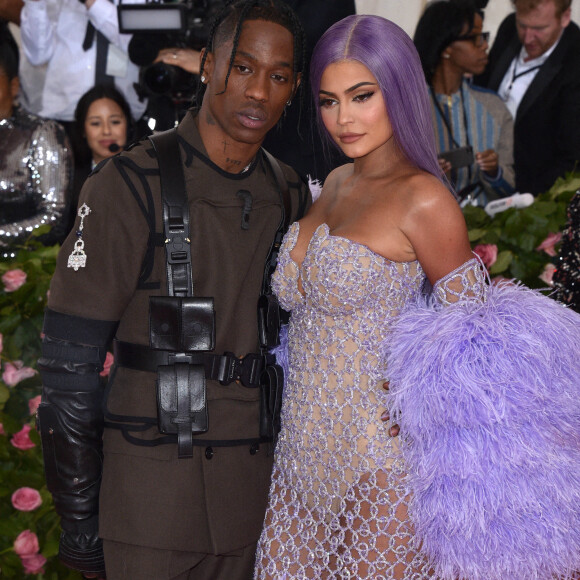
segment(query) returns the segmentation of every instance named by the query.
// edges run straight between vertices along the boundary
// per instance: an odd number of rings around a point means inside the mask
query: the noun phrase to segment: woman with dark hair
[[[131,115],[130,108],[125,98],[113,85],[97,85],[85,93],[78,102],[75,111],[75,123],[73,132],[76,165],[93,167],[101,161],[115,154],[126,146],[134,124]]]
[[[513,165],[513,119],[499,97],[493,92],[474,86],[467,81],[468,76],[482,73],[486,66],[489,33],[482,31],[483,19],[472,0],[439,0],[428,5],[418,23],[414,38],[431,94],[432,116],[441,167],[448,176],[460,199],[483,205],[492,199],[512,194],[515,181]]]
[[[257,553],[256,578],[283,580],[354,578],[504,580],[508,578],[547,578],[567,572],[580,558],[580,524],[577,485],[580,469],[577,343],[580,339],[580,319],[553,301],[515,285],[493,289],[487,286],[481,263],[472,255],[461,209],[444,182],[437,159],[427,89],[418,55],[410,38],[398,26],[378,16],[360,15],[345,18],[325,32],[313,51],[310,76],[323,135],[354,161],[330,172],[319,197],[305,217],[292,225],[283,242],[272,286],[283,308],[291,313],[287,332],[275,354],[284,368],[285,386],[268,510]],[[554,332],[566,336],[552,345]]]
[[[75,119],[72,129],[72,138],[75,162],[71,207],[69,219],[69,231],[72,226],[76,217],[76,211],[80,191],[87,177],[97,164],[125,148],[133,132],[134,125],[129,105],[121,92],[111,85],[96,85],[84,94],[79,100],[75,109]]]

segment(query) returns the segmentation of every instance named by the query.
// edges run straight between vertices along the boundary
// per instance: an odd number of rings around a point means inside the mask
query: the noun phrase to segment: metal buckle
[[[244,358],[240,359],[230,352],[226,352],[221,358],[219,366],[218,377],[219,383],[225,386],[234,381],[238,381],[244,386],[248,388],[257,387],[259,383],[259,379],[263,363],[263,356],[252,353],[247,354]]]

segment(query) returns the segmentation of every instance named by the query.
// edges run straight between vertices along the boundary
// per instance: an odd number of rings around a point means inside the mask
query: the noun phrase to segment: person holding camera
[[[466,77],[483,72],[487,63],[488,33],[482,31],[483,17],[472,0],[435,1],[427,6],[417,25],[414,39],[430,90],[433,119],[441,167],[461,200],[484,206],[489,200],[512,195],[515,181],[513,162],[513,119],[504,104],[496,94],[472,85]]]
[[[135,87],[139,77],[139,68],[129,61],[127,50],[131,35],[119,33],[116,0],[26,0],[21,13],[21,36],[24,55],[33,66],[47,65],[46,78],[39,107],[34,113],[60,122],[70,132],[76,105],[83,94],[96,84],[114,84],[129,102],[133,119],[139,120],[146,109],[146,101],[137,94]]]
[[[306,185],[290,167],[278,162],[261,148],[265,135],[277,122],[299,86],[303,67],[303,30],[294,12],[282,0],[233,0],[216,19],[200,64],[204,89],[199,109],[191,109],[176,129],[151,136],[97,166],[82,188],[75,227],[63,245],[53,278],[45,318],[42,357],[38,362],[44,388],[38,418],[47,482],[62,523],[60,559],[87,576],[115,580],[248,580],[252,574],[255,550],[266,508],[281,385],[280,372],[269,351],[277,339],[280,312],[268,285],[282,235],[290,222],[300,218],[311,202]],[[113,337],[114,364],[104,393],[99,374]]]
[[[201,0],[179,5],[185,8],[182,14],[183,21],[181,27],[169,32],[152,17],[148,16],[148,23],[144,28],[131,28],[134,33],[129,44],[129,57],[133,63],[140,67],[139,83],[138,90],[142,96],[148,98],[147,121],[150,128],[158,131],[175,127],[184,116],[194,100],[199,88],[200,60],[200,52],[206,44],[211,23],[224,7],[226,0]]]

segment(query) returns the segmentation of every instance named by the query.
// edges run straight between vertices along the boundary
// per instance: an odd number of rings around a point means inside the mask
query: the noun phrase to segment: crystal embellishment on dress
[[[84,240],[82,239],[82,235],[84,227],[84,220],[89,214],[91,210],[87,204],[85,202],[78,210],[78,216],[81,218],[79,228],[76,233],[78,239],[75,242],[73,250],[68,258],[67,267],[72,268],[76,271],[80,268],[84,268],[86,265],[86,261],[87,257],[84,251]]]
[[[281,418],[282,428],[275,452],[275,463],[265,524],[257,552],[256,580],[356,579],[423,580],[434,578],[429,566],[413,543],[413,529],[408,517],[409,493],[405,484],[406,466],[399,451],[399,438],[389,436],[391,422],[382,420],[387,395],[383,385],[386,369],[380,354],[380,345],[395,318],[408,303],[420,295],[425,276],[418,262],[394,262],[375,253],[364,244],[332,234],[326,224],[321,224],[314,233],[301,264],[294,262],[291,255],[300,234],[299,223],[294,223],[283,241],[272,286],[283,308],[292,312],[288,335],[290,371],[285,381]]]

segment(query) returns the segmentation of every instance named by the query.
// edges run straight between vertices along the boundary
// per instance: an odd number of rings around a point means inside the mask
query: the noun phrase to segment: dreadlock
[[[224,89],[219,94],[225,92],[233,65],[236,54],[243,23],[249,20],[261,20],[278,24],[287,29],[293,35],[293,85],[296,86],[298,74],[302,72],[305,67],[306,54],[305,37],[301,23],[293,10],[284,2],[280,0],[229,0],[213,22],[208,37],[207,45],[201,63],[201,71],[203,71],[208,52],[214,52],[216,48],[233,37],[233,44]],[[199,83],[198,104],[205,90],[205,84]]]

